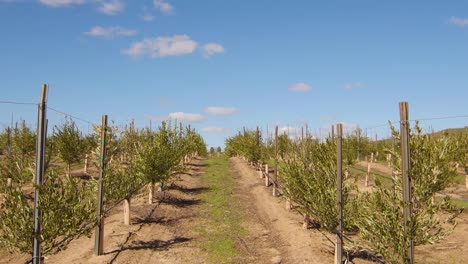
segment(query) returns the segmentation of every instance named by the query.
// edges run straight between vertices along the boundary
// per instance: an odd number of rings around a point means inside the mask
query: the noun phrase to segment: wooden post
[[[310,219],[307,214],[304,214],[303,217],[303,224],[302,228],[304,229],[308,229],[309,223],[310,223]]]
[[[286,200],[285,206],[286,210],[291,210],[292,207],[291,202],[291,201],[288,197]]]
[[[126,225],[130,225],[131,211],[131,198],[129,198],[124,200],[123,210],[124,212],[124,224]]]
[[[371,171],[371,163],[372,162],[368,161],[367,166],[367,172],[365,180],[365,187],[368,187],[369,180]]]
[[[337,232],[336,254],[335,263],[338,264],[342,264],[343,234],[343,223],[342,216],[343,218],[342,189],[342,132],[343,130],[341,122],[337,126],[337,223],[338,221]]]
[[[7,185],[8,187],[12,185],[12,178],[7,178]]]
[[[400,102],[399,106],[400,114],[400,132],[401,154],[401,166],[403,189],[403,205],[404,227],[405,236],[407,237],[406,252],[404,259],[404,264],[413,264],[414,254],[414,247],[413,240],[410,229],[411,213],[411,180],[409,174],[409,170],[411,169],[410,148],[409,142],[410,140],[410,130],[409,117],[408,102]]]
[[[86,175],[88,172],[88,154],[85,154],[84,168],[83,170]]]
[[[33,243],[32,258],[33,264],[40,264],[42,259],[41,254],[41,243],[42,221],[42,211],[39,207],[39,187],[42,185],[44,177],[45,161],[45,147],[47,132],[47,124],[46,113],[47,107],[48,87],[47,83],[42,85],[41,97],[40,102],[38,106],[38,116],[36,148],[36,172],[34,193],[33,230]]]
[[[275,159],[273,183],[273,189],[272,194],[273,196],[277,196],[277,192],[278,174],[278,125],[276,125],[275,128]]]
[[[107,146],[107,122],[108,118],[107,115],[103,115],[102,118],[101,134],[100,155],[100,172],[98,186],[98,198],[97,211],[98,223],[96,227],[95,236],[95,255],[99,256],[103,254],[104,234],[104,214],[103,205],[104,187],[104,183],[106,160],[105,162],[107,150],[106,148]]]
[[[259,169],[258,167],[259,171],[259,177],[262,179],[264,177],[263,172],[263,168],[262,164],[259,164]]]
[[[265,181],[265,186],[268,187],[269,187],[269,168],[268,164],[265,164],[265,176],[266,174]]]
[[[160,182],[158,188],[158,192],[162,192],[164,187],[164,183],[162,182]]]

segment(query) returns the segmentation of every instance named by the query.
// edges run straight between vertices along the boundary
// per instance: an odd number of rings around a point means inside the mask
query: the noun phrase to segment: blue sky
[[[255,1],[111,0],[0,0],[0,79],[2,84],[0,100],[37,102],[42,82],[50,85],[49,106],[96,123],[103,113],[120,125],[134,118],[138,127],[170,117],[176,117],[190,123],[200,131],[210,145],[222,145],[225,138],[244,126],[270,128],[277,124],[290,132],[306,123],[315,134],[326,133],[331,123],[344,122],[346,127],[369,128],[369,134],[388,135],[388,127],[372,128],[398,118],[398,101],[409,101],[411,119],[466,115],[468,94],[468,1]],[[34,106],[0,104],[0,126],[5,128],[14,119],[24,118],[33,126],[37,116]],[[468,126],[468,117],[423,122],[425,129]],[[50,123],[57,124],[64,116],[49,111]],[[77,121],[83,130],[87,131],[87,123]]]

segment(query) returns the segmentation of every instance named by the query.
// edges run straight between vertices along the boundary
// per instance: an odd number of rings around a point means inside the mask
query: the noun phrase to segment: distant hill
[[[465,128],[451,128],[442,130],[435,133],[435,134],[440,135],[468,135],[468,126],[463,127]]]

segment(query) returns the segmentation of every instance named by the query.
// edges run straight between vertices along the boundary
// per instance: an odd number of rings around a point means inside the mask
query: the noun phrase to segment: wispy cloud
[[[149,22],[154,20],[154,16],[150,14],[145,14],[141,17],[144,21]]]
[[[461,18],[455,17],[451,17],[448,21],[449,23],[460,26],[468,26],[468,18]]]
[[[163,0],[154,0],[153,3],[155,7],[163,13],[168,15],[173,14],[173,9],[174,9],[172,5],[167,2]]]
[[[132,29],[128,29],[120,27],[106,27],[96,26],[91,28],[88,32],[85,32],[86,36],[87,35],[98,37],[112,38],[121,37],[125,37],[132,36],[137,34],[137,31]]]
[[[206,113],[214,115],[227,115],[232,114],[238,112],[238,109],[233,107],[207,107],[205,110]]]
[[[312,90],[313,88],[312,86],[306,83],[297,83],[290,85],[288,88],[289,91],[300,92],[306,92]]]
[[[182,122],[193,122],[191,123],[200,122],[206,120],[206,117],[200,114],[189,113],[179,112],[174,112],[169,114],[169,119],[175,119]]]
[[[361,88],[365,86],[360,82],[355,82],[357,83],[347,83],[342,87],[346,90],[351,90]]]
[[[97,9],[101,12],[108,15],[116,15],[124,10],[125,6],[123,2],[119,0],[110,0],[112,1],[102,2],[99,8]]]
[[[205,58],[208,58],[217,53],[223,53],[225,50],[223,46],[219,44],[215,43],[208,43],[203,46],[203,51]]]
[[[85,0],[39,0],[39,2],[45,5],[55,7],[66,6],[76,4],[82,4],[86,2]],[[17,1],[9,0],[3,0],[0,2],[15,2]]]
[[[234,130],[220,127],[204,127],[202,130],[203,132],[217,134],[229,134],[233,132],[233,131]]]
[[[187,35],[175,35],[171,37],[166,37],[146,38],[139,42],[133,43],[129,48],[122,51],[122,53],[132,56],[141,56],[146,55],[152,58],[157,58],[169,56],[178,56],[190,54],[197,48],[198,44]]]

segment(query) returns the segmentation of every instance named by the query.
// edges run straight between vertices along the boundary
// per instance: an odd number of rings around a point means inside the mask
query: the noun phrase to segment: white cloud
[[[56,7],[65,6],[75,4],[81,4],[85,3],[85,0],[39,0],[39,2],[45,5]],[[10,2],[12,2],[11,0]]]
[[[204,127],[202,130],[203,132],[217,134],[228,134],[232,133],[232,129],[228,129],[219,127]]]
[[[451,17],[448,21],[449,23],[460,26],[468,26],[468,18],[463,18]]]
[[[90,31],[84,33],[87,35],[99,37],[112,38],[123,36],[122,37],[132,36],[137,34],[137,30],[128,29],[120,27],[106,27],[96,26],[92,28],[91,27]]]
[[[179,112],[169,113],[169,119],[176,119],[177,121],[186,122],[201,122],[205,120],[207,118],[204,116],[199,114],[189,113]]]
[[[173,13],[173,7],[172,5],[168,3],[163,0],[154,0],[153,3],[155,7],[163,13],[168,15]]]
[[[146,14],[142,16],[142,19],[145,21],[149,22],[154,20],[154,16],[150,14]]]
[[[361,88],[363,87],[363,84],[361,82],[358,82],[354,83],[348,83],[343,86],[343,88],[347,90],[351,90]]]
[[[239,109],[232,107],[207,107],[205,110],[206,113],[214,115],[227,115],[232,114],[239,111],[237,110]]]
[[[215,54],[218,53],[223,53],[225,50],[223,46],[219,44],[215,43],[208,43],[203,46],[203,51],[204,55],[206,58],[210,57]]]
[[[122,12],[125,6],[124,5],[122,1],[118,0],[111,0],[107,2],[102,2],[101,6],[97,9],[101,12],[108,15],[116,15],[121,12]]]
[[[297,83],[290,85],[288,89],[291,91],[300,92],[304,92],[312,90],[314,88],[310,85],[305,83]]]
[[[198,44],[196,42],[186,35],[175,35],[171,37],[146,38],[139,42],[133,43],[130,48],[122,51],[122,53],[133,56],[138,56],[147,55],[153,58],[158,58],[168,56],[178,56],[190,54],[197,48]]]

